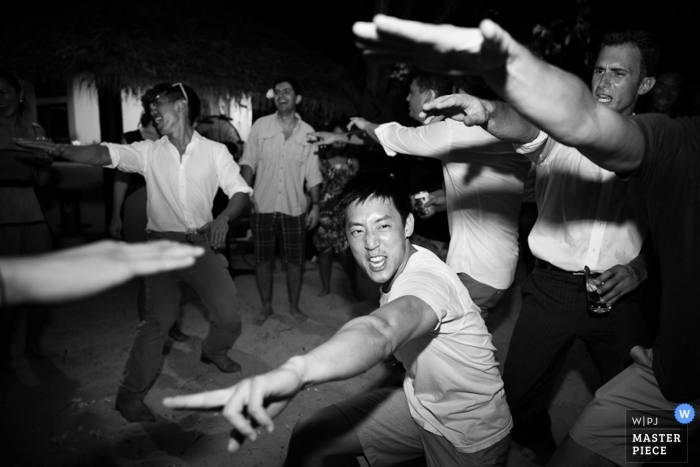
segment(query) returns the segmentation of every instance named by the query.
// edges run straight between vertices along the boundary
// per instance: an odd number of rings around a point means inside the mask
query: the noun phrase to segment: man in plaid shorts
[[[302,267],[304,259],[305,230],[315,228],[319,218],[319,190],[322,179],[315,147],[307,141],[307,134],[314,131],[296,112],[296,107],[301,101],[301,89],[293,78],[283,78],[276,81],[272,89],[274,102],[277,109],[275,113],[258,119],[252,126],[240,164],[242,177],[252,186],[255,177],[253,201],[255,208],[251,221],[256,260],[256,280],[262,303],[261,312],[252,320],[255,325],[262,325],[273,312],[272,305],[273,284],[272,280],[275,246],[277,240],[281,241],[282,258],[286,265],[287,284],[290,314],[301,323],[308,318],[298,307],[302,281]],[[304,191],[304,183],[311,196],[311,208],[307,215],[307,201]]]

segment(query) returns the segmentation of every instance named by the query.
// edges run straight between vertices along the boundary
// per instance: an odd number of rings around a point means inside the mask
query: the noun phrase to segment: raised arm
[[[224,407],[223,414],[234,426],[234,433],[253,441],[258,437],[254,426],[260,425],[270,432],[275,428],[271,418],[279,414],[297,392],[309,385],[350,378],[362,373],[382,361],[406,342],[435,328],[437,324],[437,316],[425,302],[413,296],[404,296],[383,306],[369,315],[357,318],[345,324],[331,339],[305,355],[293,357],[277,369],[256,377],[244,380],[227,389],[165,399],[163,403],[166,407],[185,409],[205,409]],[[241,447],[235,436],[229,441],[229,450],[234,451]]]
[[[25,147],[35,150],[42,151],[53,157],[62,157],[75,162],[96,166],[106,166],[112,163],[107,147],[97,144],[82,146],[77,146],[66,144],[59,144],[51,142],[29,140],[23,139],[12,139],[16,144]]]
[[[483,20],[479,29],[459,28],[448,25],[431,25],[378,15],[372,23],[355,23],[354,31],[369,56],[385,60],[410,62],[432,71],[447,73],[481,73],[490,86],[495,90],[524,117],[562,143],[576,147],[598,165],[613,171],[631,171],[639,165],[644,149],[644,140],[640,129],[630,120],[596,102],[585,84],[576,77],[538,59],[491,20]]]
[[[500,101],[492,101],[484,100],[468,94],[457,94],[439,97],[424,105],[424,113],[428,115],[440,114],[452,119],[463,122],[467,126],[481,126],[492,135],[504,141],[519,144],[529,143],[539,134],[539,129],[520,115],[509,105]]]
[[[41,255],[17,258],[0,258],[0,293],[0,307],[10,306],[25,303],[54,303],[86,297],[125,282],[136,276],[146,275],[191,266],[205,251],[200,247],[168,241],[163,241],[135,244],[127,244],[109,240]]]

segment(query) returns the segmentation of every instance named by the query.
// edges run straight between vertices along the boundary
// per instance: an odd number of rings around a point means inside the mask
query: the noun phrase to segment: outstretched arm
[[[346,379],[360,374],[382,361],[406,342],[435,328],[437,324],[437,316],[425,302],[413,296],[404,296],[383,306],[368,316],[357,318],[345,324],[331,339],[305,355],[293,357],[276,370],[240,382],[226,389],[163,399],[166,407],[185,409],[206,409],[223,407],[223,414],[234,427],[234,433],[253,441],[258,437],[254,426],[260,425],[270,432],[274,429],[272,418],[279,414],[299,390],[306,386],[330,381]],[[235,451],[241,446],[233,436],[229,443],[229,451]]]
[[[53,157],[63,157],[69,160],[80,163],[97,166],[103,166],[110,165],[112,161],[107,147],[97,144],[82,146],[77,146],[66,144],[59,144],[51,142],[39,141],[23,139],[12,139],[17,145],[44,152]]]
[[[364,145],[372,142],[361,134],[364,132],[355,130],[356,131],[349,131],[345,133],[340,133],[321,131],[311,132],[306,135],[311,139],[309,142],[315,146],[323,146],[339,142],[355,145]]]
[[[492,101],[484,100],[468,94],[461,93],[452,95],[442,96],[424,105],[422,114],[432,115],[440,114],[457,121],[461,121],[467,126],[481,126],[492,135],[504,141],[516,144],[523,144],[531,141],[539,134],[539,129],[521,116],[509,105],[500,101]]]
[[[204,251],[202,248],[170,241],[161,241],[138,244],[128,244],[112,241],[101,241],[89,245],[36,256],[16,258],[5,258],[0,260],[0,291],[4,291],[0,306],[4,307],[24,303],[53,303],[86,297],[127,281],[136,276],[146,275],[191,266]]]
[[[354,30],[368,56],[386,60],[410,62],[432,71],[455,74],[466,73],[482,74],[489,85],[526,118],[560,142],[575,147],[597,164],[609,170],[623,172],[634,170],[639,165],[645,147],[641,131],[632,121],[597,103],[584,83],[576,77],[538,59],[492,21],[484,20],[478,29],[456,27],[448,25],[432,25],[377,15],[372,23],[355,23]]]

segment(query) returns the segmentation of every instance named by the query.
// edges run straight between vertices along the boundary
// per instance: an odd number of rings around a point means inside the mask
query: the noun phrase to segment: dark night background
[[[698,28],[697,2],[678,0],[471,0],[386,0],[345,2],[316,0],[305,0],[294,2],[257,1],[253,2],[235,2],[240,10],[259,21],[276,27],[301,44],[341,64],[357,76],[362,70],[360,55],[354,46],[351,28],[354,21],[369,21],[375,12],[382,12],[402,18],[432,23],[445,23],[473,27],[483,18],[491,18],[503,26],[520,41],[528,45],[552,62],[587,78],[587,66],[595,57],[596,45],[605,33],[618,30],[641,29],[654,33],[662,46],[662,67],[675,67],[693,75],[692,82],[697,80],[700,39]],[[538,25],[542,26],[540,35],[532,33]]]

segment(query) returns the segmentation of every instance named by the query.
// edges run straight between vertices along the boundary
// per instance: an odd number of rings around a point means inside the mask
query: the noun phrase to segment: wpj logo
[[[688,424],[695,418],[695,410],[690,404],[681,404],[674,410],[626,410],[626,462],[688,462]]]

